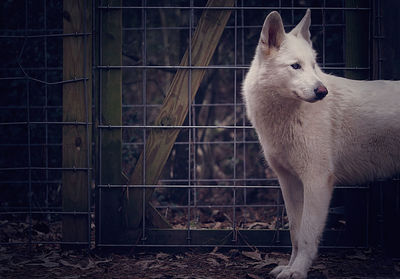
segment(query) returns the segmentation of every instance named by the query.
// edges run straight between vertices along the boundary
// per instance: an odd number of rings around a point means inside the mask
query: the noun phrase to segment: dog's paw
[[[285,265],[278,265],[280,266],[276,266],[272,271],[270,271],[269,275],[274,276],[272,277],[277,277],[283,270],[291,268],[289,266]]]
[[[281,271],[276,278],[279,279],[305,279],[307,276],[307,274],[305,274],[297,270],[294,270],[290,268],[286,268]]]

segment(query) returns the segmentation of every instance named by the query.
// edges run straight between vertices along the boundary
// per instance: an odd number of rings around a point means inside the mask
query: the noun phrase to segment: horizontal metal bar
[[[35,109],[60,109],[63,107],[61,106],[51,106],[47,105],[39,106],[32,105],[26,106],[27,105],[23,105],[21,106],[0,106],[0,109],[28,109],[26,108]]]
[[[0,168],[0,171],[11,171],[30,170],[46,170],[53,171],[51,170],[70,171],[86,171],[93,170],[92,168],[88,168],[68,167],[12,167],[8,168]]]
[[[62,143],[26,143],[14,143],[16,144],[8,143],[2,143],[1,142],[0,147],[29,147],[27,146],[36,147],[61,147],[62,145]]]
[[[76,211],[78,212],[66,211],[11,211],[7,212],[3,211],[0,211],[0,215],[5,215],[14,214],[18,215],[27,214],[50,214],[75,215],[87,215],[93,213],[91,212],[84,212]]]
[[[50,28],[44,29],[35,29],[26,28],[22,29],[0,29],[0,34],[1,32],[8,33],[22,33],[31,32],[33,33],[38,32],[42,33],[47,32],[63,32],[63,29]]]
[[[30,180],[32,181],[25,180],[17,181],[3,180],[5,181],[0,181],[0,184],[26,184],[30,183],[35,184],[57,184],[62,183],[62,180],[46,181],[42,181]]]
[[[32,77],[26,76],[17,76],[15,77],[0,77],[0,81],[13,80],[29,80],[33,81],[47,85],[57,85],[71,83],[78,82],[87,81],[90,79],[88,78],[75,78],[70,80],[66,80],[53,82],[49,82],[38,79]]]
[[[6,207],[0,207],[0,212],[7,212],[11,213],[17,211],[21,211],[28,212],[29,214],[29,210],[31,210],[35,212],[48,212],[48,211],[52,212],[59,211],[63,211],[62,206],[45,206],[47,207],[34,206],[30,207],[26,206],[25,207],[21,206],[20,207],[16,206],[8,206]],[[89,212],[92,213],[94,213],[94,207],[95,206],[91,207]],[[85,213],[88,213],[88,211],[85,211]]]
[[[44,121],[40,122],[36,121],[26,122],[28,121],[24,121],[22,122],[4,122],[0,123],[0,126],[20,125],[42,125],[40,124],[54,125],[93,125],[92,122],[77,122],[79,121],[71,122],[56,122]]]
[[[103,125],[99,125],[96,127],[103,129],[117,129],[126,128],[147,129],[191,129],[195,128],[200,129],[253,129],[253,127],[251,126],[223,126],[225,125],[217,126],[193,125],[182,126],[176,125],[165,126],[155,125]]]
[[[352,7],[285,7],[275,6],[241,7],[220,7],[212,6],[214,7],[196,6],[191,7],[187,6],[145,6],[147,7],[139,6],[98,6],[97,9],[138,9],[142,10],[159,9],[163,10],[164,9],[168,9],[199,10],[270,10],[274,9],[283,10],[305,10],[308,8],[311,10],[341,10],[339,11],[345,10],[366,11],[370,11],[372,8]]]
[[[190,30],[190,26],[167,26],[153,27],[149,27],[145,26],[147,31],[156,30]],[[236,26],[232,25],[228,25],[224,28],[227,29],[261,29],[263,25],[238,25]],[[343,27],[347,26],[344,23],[340,24],[335,23],[333,24],[312,24],[310,29],[314,28],[331,27]],[[142,27],[125,27],[121,29],[123,30],[121,31],[142,31],[145,29]],[[293,24],[284,24],[284,27],[286,27],[290,28],[296,26]],[[192,30],[194,30],[196,26],[192,26]]]
[[[260,142],[258,141],[254,141],[248,140],[250,141],[235,140],[237,141],[202,141],[182,142],[175,142],[174,145],[190,145],[188,144],[201,145],[220,144],[257,144]],[[145,144],[142,142],[123,142],[123,145],[128,146],[139,146]]]
[[[3,245],[23,245],[42,244],[51,244],[58,245],[62,244],[69,245],[87,245],[91,243],[91,241],[82,242],[82,241],[73,242],[69,241],[28,241],[28,240],[25,242],[20,241],[16,242],[0,242],[0,246]]]
[[[96,186],[99,188],[182,188],[187,189],[216,188],[223,188],[246,189],[255,188],[266,189],[280,189],[280,185],[158,185],[160,184],[154,185],[135,185],[129,184],[125,185],[113,184],[100,184]],[[342,189],[368,189],[368,186],[352,185],[336,185],[335,188]],[[191,183],[195,183],[197,180],[190,180]]]
[[[172,205],[158,206],[154,206],[155,208],[160,209],[186,209],[191,208],[189,209],[206,208],[210,209],[215,208],[255,208],[276,207],[284,207],[284,204],[239,204],[223,205],[217,204],[213,205],[198,204],[194,205]]]
[[[371,70],[371,68],[369,67],[320,67],[324,70],[355,70],[353,71],[360,70]]]
[[[193,66],[171,65],[112,65],[114,66],[106,65],[100,65],[95,68],[102,70],[125,69],[190,69],[194,70],[199,69],[216,69],[239,70],[246,70],[251,67],[248,65],[221,65],[199,66]],[[321,67],[322,70],[370,70],[370,67]]]
[[[160,244],[156,245],[152,244],[133,244],[135,243],[129,244],[106,244],[100,243],[96,244],[96,246],[101,247],[138,247],[145,248],[143,247],[155,248],[159,248],[163,247],[168,248],[213,248],[217,247],[220,248],[231,248],[235,247],[240,248],[249,248],[249,245],[238,245],[234,242],[232,242],[232,245],[220,245],[198,244],[187,244],[183,245],[177,244]],[[289,249],[292,247],[290,246],[286,246],[282,245],[282,246],[278,245],[256,245],[257,248],[270,248],[268,249],[277,248]]]
[[[219,245],[197,244],[187,244],[183,245],[175,244],[160,244],[156,245],[152,244],[109,244],[97,243],[96,246],[101,247],[138,247],[161,248],[163,247],[168,248],[216,248],[214,247],[223,248],[230,248],[234,247],[241,248],[249,248],[249,245],[238,245],[233,242],[232,241],[232,245]],[[275,245],[251,245],[251,247],[263,248],[270,249],[275,249],[279,248],[284,249],[291,249],[293,246],[283,245],[279,245],[278,243]],[[326,250],[335,249],[354,249],[355,247],[354,245],[344,246],[340,245],[336,246],[318,245],[319,249],[328,249]],[[367,248],[367,245],[363,246],[356,245],[360,248]],[[270,231],[275,231],[274,229]]]
[[[232,106],[245,106],[245,104],[240,102],[236,103],[204,103],[198,104],[194,103],[190,105],[193,107],[213,107]],[[131,104],[133,105],[127,104],[123,104],[122,107],[125,108],[141,108],[145,107],[149,108],[150,107],[154,108],[158,108],[162,107],[162,104]]]
[[[61,71],[64,69],[61,67],[24,67],[24,70],[31,71]],[[20,67],[0,67],[0,71],[19,71],[20,69]]]
[[[152,188],[181,188],[186,189],[190,188],[191,189],[212,188],[232,188],[239,189],[243,188],[247,189],[252,188],[276,189],[278,189],[281,187],[278,185],[247,185],[249,186],[243,185],[133,185],[129,184],[125,185],[111,184],[101,184],[96,186],[99,188]],[[192,183],[195,183],[195,180],[191,180]]]
[[[114,66],[108,65],[99,65],[95,68],[102,70],[123,69],[228,69],[232,70],[234,69],[241,70],[245,70],[249,69],[250,66],[244,65],[237,65],[233,66],[229,65],[220,65],[198,66],[193,66],[171,65],[112,65]]]
[[[19,39],[19,38],[23,39],[42,38],[61,37],[73,37],[88,36],[93,34],[89,32],[83,33],[74,32],[76,33],[68,33],[52,34],[48,34],[28,35],[0,35],[0,39],[4,38],[9,39]]]
[[[278,182],[277,178],[268,179],[266,178],[231,178],[211,179],[203,179],[199,178],[193,181],[200,182],[226,182],[245,181],[260,181],[272,183],[276,183]],[[163,183],[165,182],[184,183],[188,181],[187,179],[160,179],[159,181]]]
[[[30,210],[30,208],[27,206],[7,206],[5,207],[0,207],[0,212],[4,212],[19,211],[26,211]],[[44,207],[32,206],[31,209],[33,210],[39,211],[43,210],[50,211],[61,211],[62,209],[62,207],[61,206],[55,207],[57,206],[51,207],[52,206]]]

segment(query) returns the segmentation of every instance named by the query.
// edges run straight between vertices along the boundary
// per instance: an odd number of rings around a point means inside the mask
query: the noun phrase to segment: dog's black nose
[[[319,85],[318,87],[314,89],[314,90],[316,97],[314,97],[318,100],[322,100],[328,93],[328,91],[326,87],[322,85]]]

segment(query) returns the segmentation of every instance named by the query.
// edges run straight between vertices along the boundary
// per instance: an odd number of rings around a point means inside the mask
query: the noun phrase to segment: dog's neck
[[[294,123],[300,121],[302,117],[304,108],[304,102],[295,99],[285,98],[280,94],[273,90],[265,90],[263,91],[257,91],[267,95],[268,95],[268,98],[259,98],[259,102],[257,106],[255,119],[259,123],[253,123],[257,126],[261,126],[265,129],[269,130],[270,133],[281,132],[290,126]]]

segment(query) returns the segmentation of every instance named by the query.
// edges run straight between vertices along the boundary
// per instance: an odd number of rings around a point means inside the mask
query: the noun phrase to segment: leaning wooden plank
[[[97,230],[96,235],[98,243],[109,243],[121,229],[123,215],[122,217],[120,210],[121,200],[121,190],[114,188],[99,188],[97,194],[98,205],[95,209],[99,219],[99,225],[95,226]],[[100,73],[101,85],[100,101],[101,113],[99,123],[105,125],[118,126],[122,125],[122,71],[119,67],[115,69],[102,69]],[[122,9],[101,9],[100,50],[101,65],[118,66],[122,63]],[[122,154],[122,131],[120,128],[100,129],[100,182],[104,185],[121,184]],[[122,0],[98,0],[104,6],[121,6]]]
[[[134,172],[130,178],[130,184],[139,185],[148,185],[157,184],[158,180],[172,149],[180,129],[151,129],[146,142],[146,155],[142,153],[135,168]],[[191,88],[189,89],[189,79],[190,71],[186,69],[179,69],[175,75],[162,106],[161,111],[155,122],[156,125],[169,126],[178,126],[182,125],[187,115],[189,103],[193,101],[202,80],[205,74],[205,69],[197,69],[191,71]],[[231,13],[231,9],[205,9],[201,17],[192,39],[191,62],[192,66],[207,66],[213,55]],[[137,228],[141,223],[143,212],[143,189],[137,188],[129,190],[128,201],[126,210],[128,226],[130,228]],[[234,4],[234,0],[209,0],[206,7],[232,7]],[[147,188],[145,194],[145,204],[147,204],[155,188]],[[184,66],[189,65],[188,49],[179,65]],[[143,176],[143,166],[145,157],[146,171],[145,180]],[[188,94],[191,89],[191,101]]]
[[[148,205],[146,209],[147,211],[146,217],[148,222],[152,225],[152,227],[163,229],[167,229],[172,228],[172,225],[168,222],[164,216],[162,216],[160,212],[150,203],[148,203]],[[123,184],[129,184],[129,179],[124,172],[120,173],[122,174],[121,180]],[[129,192],[128,188],[126,188],[126,194],[130,193]],[[129,201],[129,197],[128,199],[125,199],[125,203]],[[124,220],[125,224],[127,223],[127,220]],[[126,204],[124,204],[124,208],[126,208]],[[125,215],[124,214],[125,218],[127,217],[126,213]]]
[[[63,80],[70,80],[83,77],[89,78],[84,81],[63,84],[63,121],[68,122],[86,122],[91,123],[92,91],[91,87],[92,57],[91,36],[68,36],[63,38]],[[62,194],[62,204],[64,212],[88,212],[88,190],[90,179],[90,171],[91,145],[91,126],[79,125],[64,125],[63,129],[62,164],[64,168],[72,169],[74,168],[78,170],[64,170],[62,179],[63,183]],[[63,5],[63,32],[69,34],[90,32],[92,23],[92,14],[91,1],[79,0],[64,0]],[[88,242],[88,215],[82,214],[64,214],[62,221],[62,240],[65,242]]]

